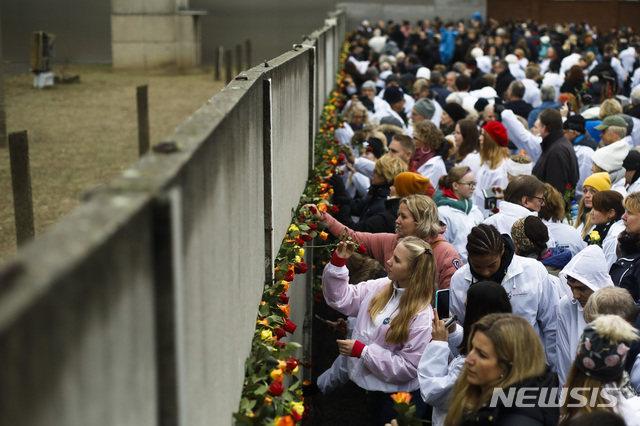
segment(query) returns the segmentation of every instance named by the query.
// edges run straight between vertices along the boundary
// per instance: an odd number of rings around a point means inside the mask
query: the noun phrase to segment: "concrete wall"
[[[10,426],[230,425],[239,403],[244,377],[244,363],[250,351],[264,280],[270,276],[274,257],[291,219],[291,209],[296,207],[309,171],[319,103],[328,93],[318,93],[316,80],[337,71],[318,68],[318,64],[337,64],[338,50],[325,48],[324,54],[335,59],[318,61],[318,40],[342,40],[343,14],[330,26],[322,27],[315,38],[241,75],[164,139],[169,152],[150,151],[135,165],[90,198],[52,230],[23,248],[0,268],[0,424]],[[291,318],[299,327],[293,338],[307,344],[310,309],[309,275],[295,279],[290,290]]]
[[[169,14],[176,9],[170,9],[171,0],[67,0],[53,2],[49,0],[3,0],[1,22],[5,59],[28,63],[30,34],[34,31],[45,30],[57,34],[55,64],[60,65],[67,59],[76,62],[112,62],[111,41],[111,25],[112,1],[114,13],[133,14],[157,4],[164,7]],[[206,9],[209,14],[200,18],[202,26],[202,63],[215,64],[218,45],[231,49],[248,39],[252,41],[252,66],[290,49],[294,43],[302,43],[304,35],[308,35],[323,25],[325,17],[341,2],[302,2],[298,0],[280,0],[276,2],[266,2],[262,0],[188,0],[188,6],[197,9]],[[440,16],[444,19],[454,19],[469,17],[472,12],[478,10],[485,14],[487,0],[403,0],[378,2],[362,1],[349,1],[349,21],[346,27],[350,29],[364,18],[371,19],[408,19],[412,21]],[[186,4],[186,0],[180,0],[177,5]]]

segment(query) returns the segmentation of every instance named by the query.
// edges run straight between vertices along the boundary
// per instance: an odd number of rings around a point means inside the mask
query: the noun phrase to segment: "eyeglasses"
[[[476,187],[477,183],[478,182],[457,182],[458,184],[463,185],[468,185],[470,188],[475,187]]]
[[[545,197],[541,197],[534,196],[530,197],[533,198],[537,199],[541,201],[541,203],[545,203]]]

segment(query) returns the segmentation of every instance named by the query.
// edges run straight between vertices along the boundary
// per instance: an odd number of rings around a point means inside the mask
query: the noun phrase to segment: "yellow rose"
[[[299,229],[295,224],[291,224],[291,226],[290,226],[288,231],[290,232],[294,232],[299,231]]]
[[[299,416],[302,416],[304,413],[304,407],[303,403],[299,402],[295,402],[294,404],[293,402],[291,409],[296,412]]]
[[[298,252],[298,257],[302,258],[304,256],[305,252],[306,251],[302,248],[300,248]]]
[[[264,330],[261,332],[261,336],[262,340],[266,340],[274,338],[273,337],[271,330],[266,329],[268,330]]]
[[[297,263],[303,262],[302,261],[302,259],[299,255],[295,257],[294,261]]]
[[[595,242],[600,240],[600,237],[599,232],[594,230],[589,235],[591,240]]]

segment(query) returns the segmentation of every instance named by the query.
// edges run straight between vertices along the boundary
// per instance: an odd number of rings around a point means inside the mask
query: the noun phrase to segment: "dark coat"
[[[545,137],[541,143],[542,153],[534,167],[532,173],[542,181],[550,184],[562,194],[566,191],[568,183],[575,188],[579,178],[579,170],[578,163],[573,146],[564,135],[562,130],[557,130]]]
[[[632,235],[622,232],[618,238],[618,257],[615,263],[611,267],[609,273],[615,286],[626,288],[637,303],[640,298],[640,235]]]
[[[523,100],[512,100],[503,104],[505,108],[513,111],[517,115],[525,119],[527,119],[530,113],[533,109],[532,105],[528,103]]]
[[[512,388],[516,390],[516,394],[520,388],[536,388],[537,391],[532,389],[527,392],[527,405],[531,405],[531,407],[516,407],[515,400],[512,407],[506,407],[499,398],[495,407],[485,406],[481,408],[478,412],[468,416],[459,424],[462,426],[482,426],[486,425],[511,426],[515,425],[522,426],[554,426],[558,424],[559,418],[559,407],[547,405],[555,405],[553,401],[549,401],[549,395],[552,394],[551,388],[558,386],[555,376],[549,369],[543,375],[520,382],[504,390],[505,395],[509,395]],[[546,389],[545,401],[547,406],[543,407],[538,405],[538,398],[533,395],[539,395],[542,389]]]
[[[495,89],[499,97],[502,97],[508,88],[511,82],[515,80],[515,78],[508,69],[497,75],[496,80],[496,85]]]
[[[640,119],[640,105],[636,105],[627,112],[628,115],[635,118]]]

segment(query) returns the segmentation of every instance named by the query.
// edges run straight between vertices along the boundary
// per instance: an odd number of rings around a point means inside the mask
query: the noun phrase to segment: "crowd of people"
[[[369,393],[371,423],[384,425],[395,418],[393,392],[411,393],[416,417],[428,417],[436,424],[449,426],[486,424],[557,425],[617,424],[640,425],[640,336],[638,331],[640,288],[640,41],[631,28],[600,30],[585,23],[552,26],[520,21],[498,23],[475,14],[469,22],[364,23],[348,37],[350,44],[341,90],[348,96],[343,112],[347,122],[335,133],[346,159],[344,174],[332,177],[334,214],[307,207],[335,238],[348,237],[367,248],[370,258],[354,255],[352,245],[341,241],[323,275],[323,294],[328,305],[349,318],[348,338],[338,340],[340,356],[313,386],[326,393],[350,380]],[[440,318],[434,304],[438,290],[449,294],[448,318]],[[362,262],[377,262],[363,274]],[[512,399],[526,391],[526,400]]]

